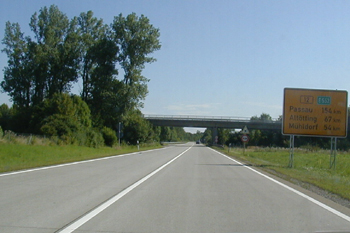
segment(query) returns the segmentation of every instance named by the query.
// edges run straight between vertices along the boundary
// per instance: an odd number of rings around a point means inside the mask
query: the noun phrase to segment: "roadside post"
[[[330,137],[331,141],[330,167],[335,169],[336,159],[336,148],[337,138],[344,138],[347,136],[348,114],[348,109],[347,105],[348,95],[347,91],[333,90],[299,89],[301,88],[284,88],[284,98],[282,124],[282,135],[290,135],[290,150],[289,167],[292,168],[294,164],[294,136]]]
[[[122,124],[123,123],[119,122],[118,127],[118,134],[119,144],[119,148],[121,145],[121,130]]]
[[[241,133],[243,134],[241,138],[241,140],[243,143],[243,155],[245,155],[245,151],[246,143],[249,142],[249,138],[248,133],[249,135],[249,129],[248,131],[247,126],[245,126],[242,131]]]
[[[335,169],[336,165],[336,159],[337,149],[336,147],[337,143],[337,139],[336,137],[332,137],[331,140],[331,145],[330,160],[330,169],[333,168]]]
[[[294,139],[295,139],[294,135],[290,135],[290,142],[289,153],[290,151],[289,156],[289,162],[288,166],[289,168],[293,168],[294,164]]]
[[[140,150],[139,145],[139,141],[137,139],[137,143],[138,151]]]

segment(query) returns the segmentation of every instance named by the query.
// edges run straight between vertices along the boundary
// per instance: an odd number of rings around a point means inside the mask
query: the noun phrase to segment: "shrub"
[[[104,142],[106,146],[110,146],[111,147],[117,143],[118,139],[114,130],[110,128],[106,127],[103,127],[102,131],[101,131],[104,141]]]
[[[41,128],[42,133],[46,135],[53,136],[60,136],[60,137],[64,135],[69,136],[71,135],[72,129],[69,127],[73,124],[69,124],[71,119],[65,116],[55,114],[45,119],[44,122],[43,126]],[[77,127],[76,125],[75,128]]]
[[[89,128],[86,133],[87,139],[86,143],[85,144],[86,146],[91,147],[98,148],[104,145],[104,141],[103,137],[101,133],[96,131],[96,130]]]

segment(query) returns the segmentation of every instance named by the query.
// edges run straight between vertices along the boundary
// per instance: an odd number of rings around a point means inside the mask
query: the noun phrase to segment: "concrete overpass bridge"
[[[188,127],[205,128],[211,129],[212,133],[212,138],[215,139],[218,134],[217,131],[218,128],[235,129],[243,129],[246,125],[249,130],[273,130],[281,132],[282,128],[282,121],[278,119],[266,120],[251,120],[251,118],[240,117],[210,116],[203,116],[181,115],[144,115],[144,118],[150,121],[153,125],[158,126]],[[347,131],[350,132],[350,124],[347,124]],[[348,122],[350,122],[350,115],[348,118]]]
[[[266,120],[250,120],[250,118],[238,117],[230,117],[210,116],[172,115],[144,115],[144,118],[150,121],[153,125],[158,126],[186,127],[207,128],[211,129],[212,133],[212,138],[215,139],[217,135],[217,128],[236,129],[243,129],[246,125],[249,130],[274,130],[281,131],[282,125],[282,121],[276,119],[272,119],[272,121]]]

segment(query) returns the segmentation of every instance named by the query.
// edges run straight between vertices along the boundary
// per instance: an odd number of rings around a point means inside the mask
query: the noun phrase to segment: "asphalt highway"
[[[189,143],[157,150],[59,166],[24,171],[13,173],[0,174],[0,232],[60,232],[64,233],[72,232],[232,232],[350,232],[350,217],[340,211],[259,172],[252,168],[239,163],[202,145]]]

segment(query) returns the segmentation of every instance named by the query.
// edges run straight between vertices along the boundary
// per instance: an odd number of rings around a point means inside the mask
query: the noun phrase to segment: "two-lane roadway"
[[[0,232],[170,232],[343,232],[350,231],[350,217],[310,197],[202,145],[189,143],[157,150],[53,167],[4,174],[0,174]]]

